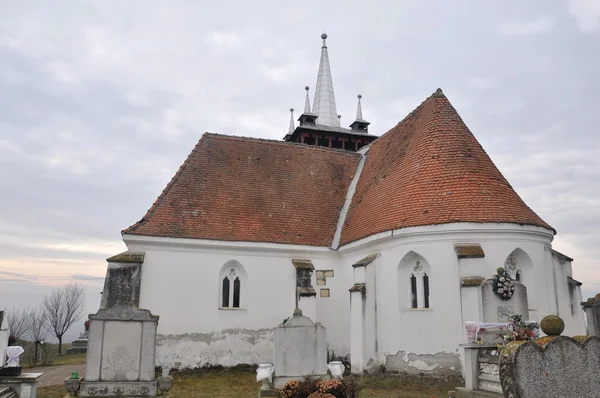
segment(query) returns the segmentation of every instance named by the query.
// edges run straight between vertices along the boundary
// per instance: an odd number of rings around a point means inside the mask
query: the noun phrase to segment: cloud
[[[500,85],[496,80],[492,78],[476,77],[471,77],[467,82],[467,86],[480,90],[490,90],[495,89]]]
[[[600,2],[596,0],[568,0],[567,4],[569,13],[576,18],[578,26],[583,32],[594,32],[600,30]]]
[[[363,111],[371,133],[379,135],[390,129],[440,86],[481,143],[527,204],[558,230],[555,246],[575,258],[575,276],[588,286],[598,286],[598,262],[600,175],[600,138],[595,132],[600,53],[576,29],[563,29],[557,16],[568,14],[564,4],[535,0],[505,6],[503,2],[442,2],[434,8],[419,2],[374,1],[367,7],[351,2],[342,9],[336,4],[308,0],[300,4],[269,2],[238,2],[234,8],[222,2],[207,8],[203,3],[180,0],[131,2],[12,1],[7,13],[0,13],[0,182],[0,270],[8,274],[0,275],[0,303],[38,301],[53,286],[79,279],[89,287],[90,297],[98,301],[107,257],[125,249],[119,231],[140,219],[165,187],[205,131],[281,140],[289,121],[289,108],[303,109],[305,84],[314,92],[323,28],[326,32],[338,110],[348,125],[356,111],[356,93],[363,93]],[[596,0],[568,4],[583,29],[597,29]],[[506,40],[505,35],[539,35],[534,48],[529,40]]]
[[[553,20],[547,17],[541,17],[534,20],[526,21],[513,21],[501,23],[499,27],[499,34],[507,36],[524,36],[546,34],[552,31],[555,25]]]

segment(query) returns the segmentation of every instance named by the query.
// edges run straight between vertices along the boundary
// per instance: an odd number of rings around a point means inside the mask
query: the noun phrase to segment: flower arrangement
[[[506,331],[509,333],[501,333],[497,336],[503,339],[501,347],[497,347],[500,349],[506,346],[509,342],[516,341],[535,341],[537,335],[534,324],[528,324],[522,319],[522,315],[513,315],[509,317],[510,323]]]
[[[336,380],[338,379],[319,381],[309,377],[300,381],[296,380],[289,381],[280,392],[280,398],[357,398],[360,388],[356,382],[352,379],[347,380]]]
[[[511,277],[506,272],[503,267],[499,267],[496,274],[493,279],[493,291],[503,300],[509,300],[513,295],[515,290],[514,283]]]

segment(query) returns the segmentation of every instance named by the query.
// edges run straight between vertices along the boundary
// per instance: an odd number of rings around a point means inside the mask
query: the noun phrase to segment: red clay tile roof
[[[371,144],[344,224],[340,244],[345,244],[381,232],[399,228],[459,222],[501,222],[533,225],[553,229],[526,205],[499,171],[442,92],[438,90],[396,126]]]
[[[358,166],[360,155],[355,153],[285,142],[217,135],[206,133],[200,140],[185,162],[142,220],[122,232],[128,234],[164,237],[283,243],[303,245],[330,246],[336,229],[340,212],[345,200],[348,188]]]
[[[321,246],[331,246],[348,189],[358,167],[360,154],[286,142],[206,134],[202,138],[169,184],[142,220],[125,230],[125,234],[165,237],[282,243]],[[381,232],[400,228],[459,222],[528,224],[552,229],[524,203],[493,163],[442,92],[438,90],[396,126],[371,144],[342,230],[341,245]]]

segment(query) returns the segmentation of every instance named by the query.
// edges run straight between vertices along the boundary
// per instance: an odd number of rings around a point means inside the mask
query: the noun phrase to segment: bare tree
[[[78,284],[72,283],[61,287],[55,288],[50,295],[44,298],[43,308],[48,328],[59,341],[58,353],[62,355],[62,339],[67,330],[84,315],[85,307],[85,297],[83,288]]]
[[[6,310],[5,313],[10,333],[9,341],[9,345],[11,345],[18,340],[23,338],[26,334],[28,330],[29,316],[30,309],[18,308],[13,307],[9,310]]]
[[[30,311],[28,315],[28,336],[35,344],[34,365],[37,360],[38,356],[38,347],[40,346],[41,342],[45,340],[48,332],[47,325],[46,316],[45,311],[41,308],[37,308]]]

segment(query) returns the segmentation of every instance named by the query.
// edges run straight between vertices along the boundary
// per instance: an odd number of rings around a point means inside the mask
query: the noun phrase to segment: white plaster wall
[[[373,305],[366,308],[365,319],[366,324],[364,341],[372,342],[368,352],[374,356],[369,367],[384,365],[389,358],[420,371],[435,371],[445,366],[455,367],[453,360],[459,353],[459,344],[464,342],[463,317],[474,317],[472,306],[461,306],[460,278],[474,276],[491,277],[515,249],[520,248],[530,261],[522,279],[528,288],[530,318],[537,320],[548,314],[556,312],[556,304],[552,261],[549,249],[553,237],[551,232],[542,228],[509,224],[449,224],[437,226],[411,228],[383,233],[342,247],[338,250],[282,245],[129,237],[124,237],[129,249],[147,252],[142,272],[141,306],[160,316],[158,357],[163,361],[180,362],[179,366],[201,366],[205,363],[227,365],[272,361],[272,330],[294,311],[296,275],[291,259],[310,259],[317,270],[334,270],[334,278],[328,278],[326,286],[316,286],[316,271],[313,275],[313,285],[317,292],[317,320],[327,328],[329,349],[342,356],[350,352],[350,294],[348,290],[354,281],[352,264],[375,251],[381,254],[368,268],[367,293]],[[398,273],[398,266],[403,257],[411,251],[423,257],[430,266],[430,309],[417,310],[407,309],[406,293],[399,293],[399,289],[408,289],[408,281]],[[236,260],[244,267],[248,278],[242,286],[246,297],[240,310],[219,310],[220,269],[229,260]],[[454,248],[455,243],[479,243],[485,252],[485,258],[459,263]],[[330,288],[330,298],[320,297],[320,288]],[[474,300],[473,295],[463,294],[462,300]],[[470,308],[469,313],[461,314],[463,308]]]
[[[311,259],[316,269],[334,269],[334,277],[328,279],[326,287],[330,289],[331,298],[321,298],[313,272],[313,285],[317,290],[317,318],[312,321],[320,322],[327,328],[329,347],[339,355],[344,355],[349,352],[349,312],[348,289],[352,276],[339,267],[339,255],[328,249],[281,250],[281,248],[227,245],[220,247],[183,242],[179,240],[141,239],[131,238],[125,240],[129,250],[146,252],[142,273],[140,306],[151,310],[154,314],[159,315],[157,362],[172,363],[178,367],[198,367],[206,364],[230,366],[247,363],[272,362],[273,350],[273,330],[286,318],[292,316],[295,306],[296,271],[291,259]],[[247,273],[247,279],[242,281],[242,301],[240,309],[220,309],[221,270],[224,264],[232,260],[239,262]]]
[[[578,287],[575,288],[572,300],[569,292],[569,284],[566,277],[572,277],[572,263],[569,261],[561,261],[557,256],[553,255],[551,257],[554,270],[556,277],[557,297],[559,306],[558,309],[558,315],[565,321],[565,330],[563,334],[569,336],[582,335],[586,333],[585,326],[584,314],[580,304],[582,300],[581,295],[581,289]]]
[[[554,307],[548,298],[553,296],[551,264],[547,261],[545,248],[550,245],[552,238],[550,231],[535,227],[499,224],[452,224],[449,225],[413,228],[394,232],[394,236],[379,236],[379,239],[361,244],[353,244],[341,249],[342,253],[357,259],[376,251],[381,253],[377,268],[377,296],[378,363],[387,365],[390,371],[401,362],[420,371],[436,372],[446,365],[460,371],[447,355],[459,355],[459,344],[464,342],[464,329],[461,311],[460,277],[477,276],[491,277],[499,266],[503,266],[507,256],[519,247],[531,258],[531,270],[526,278],[530,305],[535,315],[543,316],[554,311]],[[403,257],[411,251],[423,257],[431,267],[430,282],[430,308],[419,310],[409,309],[406,300],[408,293],[399,293],[400,289],[408,290],[407,275],[398,272],[398,266]],[[461,269],[454,248],[455,243],[479,243],[483,248],[486,258],[471,262]],[[476,294],[462,296],[464,300],[476,299]],[[468,317],[474,316],[471,309]]]

